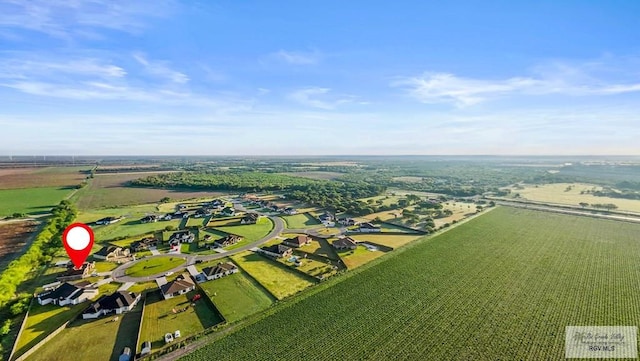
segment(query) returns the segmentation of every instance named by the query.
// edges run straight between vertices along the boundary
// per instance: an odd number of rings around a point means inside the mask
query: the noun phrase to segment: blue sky
[[[481,154],[640,154],[640,1],[402,1],[308,1],[30,0],[0,0],[0,154],[177,155]]]

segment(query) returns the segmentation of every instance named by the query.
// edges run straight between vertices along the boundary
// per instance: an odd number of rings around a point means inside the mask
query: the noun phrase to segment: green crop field
[[[335,284],[328,283],[326,288],[251,325],[225,337],[182,359],[186,361],[206,360],[209,354],[224,360],[256,360],[289,359],[293,355],[303,355],[306,360],[336,359],[465,360],[564,360],[564,333],[566,325],[640,325],[640,241],[640,225],[620,222],[508,208],[499,208],[442,234],[411,245]]]
[[[244,272],[239,273],[227,276],[217,280],[209,281],[200,284],[203,290],[205,291],[228,322],[234,322],[254,313],[258,312],[270,306],[274,300],[257,282],[249,277]]]
[[[266,236],[273,229],[274,225],[272,221],[265,217],[261,217],[256,224],[250,225],[241,225],[233,226],[217,227],[214,229],[228,233],[236,234],[244,237],[246,241],[252,242],[256,241]]]
[[[40,214],[47,213],[62,200],[74,190],[69,188],[51,187],[43,187],[41,188],[5,189],[0,189],[0,217],[14,214],[15,213]]]

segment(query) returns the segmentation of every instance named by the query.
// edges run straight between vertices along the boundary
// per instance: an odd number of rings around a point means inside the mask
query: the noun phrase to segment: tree
[[[163,197],[160,201],[160,203],[167,203],[171,201],[172,200],[168,197]]]
[[[585,208],[589,206],[589,203],[584,202],[580,202],[579,205],[583,208]]]
[[[172,225],[169,225],[165,227],[165,231],[175,231],[176,229],[176,227]]]

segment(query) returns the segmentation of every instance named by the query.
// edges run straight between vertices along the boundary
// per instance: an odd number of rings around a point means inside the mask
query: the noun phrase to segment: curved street
[[[139,260],[123,264],[112,271],[111,277],[115,281],[123,283],[130,282],[148,282],[160,277],[169,272],[181,272],[186,269],[189,265],[193,265],[198,260],[205,261],[209,261],[223,258],[252,249],[278,236],[285,228],[284,222],[281,218],[273,216],[268,217],[275,225],[268,235],[256,241],[233,250],[222,253],[218,253],[209,255],[170,254],[165,254],[149,256]],[[147,260],[151,258],[164,257],[168,256],[185,259],[184,263],[172,269],[153,275],[145,277],[130,277],[125,274],[126,269],[143,260]]]

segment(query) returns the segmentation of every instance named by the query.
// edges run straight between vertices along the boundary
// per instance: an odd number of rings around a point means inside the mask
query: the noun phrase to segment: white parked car
[[[182,336],[181,335],[180,330],[176,330],[174,333],[174,338],[178,338]]]
[[[169,272],[165,273],[165,276],[170,276],[174,274],[174,272]]]
[[[173,341],[174,339],[173,334],[171,333],[166,333],[165,336],[165,343],[169,343]]]

